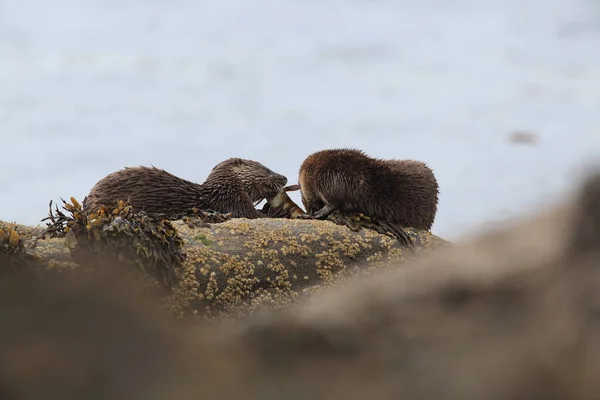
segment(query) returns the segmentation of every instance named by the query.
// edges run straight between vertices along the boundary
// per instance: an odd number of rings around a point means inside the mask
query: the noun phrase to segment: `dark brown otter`
[[[135,211],[144,211],[151,216],[173,216],[187,212],[192,208],[200,210],[211,210],[223,213],[231,213],[233,218],[260,218],[265,216],[254,205],[264,199],[276,196],[287,182],[287,178],[275,172],[258,162],[239,158],[230,158],[216,165],[202,184],[195,183],[178,177],[161,169],[153,167],[128,167],[108,175],[97,183],[83,202],[83,210],[87,213],[97,211],[100,206],[115,207],[119,200],[128,201]]]
[[[364,152],[354,149],[329,149],[312,153],[303,162],[299,171],[299,183],[301,187],[301,198],[307,212],[316,218],[325,218],[336,210],[347,212],[360,212],[370,217],[405,227],[430,230],[433,224],[437,211],[439,188],[433,171],[423,162],[411,160],[378,159],[367,156]]]

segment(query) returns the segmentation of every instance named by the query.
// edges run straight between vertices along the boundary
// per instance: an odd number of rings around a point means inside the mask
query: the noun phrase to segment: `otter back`
[[[119,200],[127,201],[135,211],[143,211],[152,216],[168,217],[187,212],[192,208],[217,211],[223,213],[231,213],[233,218],[257,218],[265,216],[254,207],[255,203],[266,197],[274,196],[287,182],[287,178],[272,171],[256,161],[232,158],[220,163],[212,169],[204,183],[200,184],[183,179],[156,167],[128,167],[108,175],[97,183],[83,202],[84,212],[90,213],[98,210],[100,206],[115,207]]]
[[[423,162],[411,160],[388,160],[372,158],[357,149],[331,149],[317,152],[308,156],[302,164],[299,173],[299,182],[302,188],[301,197],[306,210],[316,216],[325,216],[337,209],[344,211],[362,212],[367,215],[407,227],[430,230],[437,212],[439,187],[433,171]]]

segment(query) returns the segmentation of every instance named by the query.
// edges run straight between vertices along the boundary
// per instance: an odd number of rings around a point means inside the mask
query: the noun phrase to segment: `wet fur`
[[[437,211],[439,188],[433,171],[423,162],[410,160],[386,160],[369,157],[364,152],[354,149],[331,149],[317,152],[308,156],[302,164],[299,171],[299,181],[302,201],[308,213],[315,214],[328,205],[330,209],[338,209],[349,212],[362,212],[368,216],[377,218],[406,227],[428,230],[432,227]]]
[[[202,184],[195,183],[178,177],[161,169],[153,167],[128,167],[107,176],[97,183],[83,202],[84,211],[89,213],[97,210],[100,205],[114,208],[119,200],[127,201],[135,210],[144,211],[152,216],[166,216],[184,213],[194,207],[198,209],[209,209],[224,213],[231,213],[233,218],[259,218],[265,216],[255,208],[254,204],[263,199],[275,196],[287,182],[287,178],[274,172],[258,162],[239,158],[230,158],[216,165]]]

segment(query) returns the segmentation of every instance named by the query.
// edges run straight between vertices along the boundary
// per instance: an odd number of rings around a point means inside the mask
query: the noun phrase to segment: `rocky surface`
[[[306,292],[314,292],[334,283],[346,280],[357,273],[368,273],[390,261],[402,262],[420,253],[449,243],[429,232],[407,229],[415,243],[415,254],[409,251],[395,238],[369,229],[355,230],[329,221],[269,219],[232,219],[219,223],[192,224],[183,220],[172,222],[173,232],[181,242],[180,252],[185,255],[184,262],[160,266],[164,269],[172,269],[176,278],[169,285],[168,308],[181,315],[192,314],[210,317],[248,314],[265,307],[278,308],[296,300]],[[35,260],[37,270],[41,275],[67,273],[77,268],[80,262],[88,263],[95,258],[111,264],[120,263],[121,251],[116,258],[105,259],[105,255],[124,248],[134,248],[128,242],[124,244],[106,233],[114,221],[99,230],[101,237],[83,240],[81,234],[74,241],[72,236],[31,240],[31,235],[41,233],[37,229],[21,226],[17,228],[24,242],[22,251],[30,261]],[[157,242],[147,242],[142,246],[137,244],[132,257],[138,261],[146,253],[158,253],[153,247]],[[112,234],[124,236],[124,232],[114,230]],[[143,267],[150,271],[143,263],[137,262]]]

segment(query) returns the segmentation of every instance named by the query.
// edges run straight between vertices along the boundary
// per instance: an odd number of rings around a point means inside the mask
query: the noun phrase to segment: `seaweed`
[[[0,254],[5,255],[16,255],[23,251],[24,247],[24,239],[19,233],[15,224],[12,226],[4,226],[0,227]]]
[[[37,273],[37,268],[42,264],[38,257],[31,255],[26,252],[27,244],[27,240],[32,238],[25,232],[20,232],[18,224],[10,224],[0,223],[0,275],[4,276],[9,275],[20,275],[31,276]]]
[[[354,231],[358,231],[363,228],[375,230],[376,232],[395,238],[409,249],[414,251],[414,240],[419,236],[414,234],[410,235],[408,231],[404,228],[395,224],[375,218],[367,216],[362,213],[345,213],[337,210],[328,216],[327,220],[342,226],[345,226]]]
[[[174,215],[169,218],[171,220],[181,220],[191,228],[200,227],[209,227],[213,223],[222,223],[232,218],[232,213],[223,213],[208,209],[204,209],[200,210],[194,207],[184,213]],[[162,218],[167,219],[165,214]]]
[[[18,233],[16,225],[13,224],[5,226],[0,225],[0,273],[14,272],[26,255],[24,251],[24,237]]]
[[[101,205],[97,212],[86,214],[81,204],[71,196],[70,203],[61,198],[63,204],[62,208],[66,213],[60,210],[57,205],[52,209],[52,200],[49,205],[49,215],[41,221],[49,221],[43,234],[47,237],[63,237],[71,250],[72,259],[89,263],[90,257],[101,262],[97,265],[118,264],[133,264],[141,271],[149,274],[165,285],[171,287],[178,279],[178,271],[186,256],[182,251],[184,242],[169,220],[162,218],[152,218],[142,211],[134,212],[131,206],[121,200],[113,210]]]

